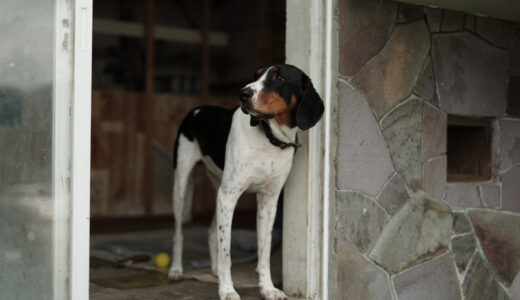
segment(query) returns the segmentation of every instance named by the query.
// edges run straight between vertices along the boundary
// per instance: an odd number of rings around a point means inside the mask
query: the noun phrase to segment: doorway
[[[207,232],[215,207],[215,194],[201,164],[196,169],[196,185],[191,211],[185,211],[184,248],[185,282],[180,284],[165,282],[165,269],[155,268],[153,259],[157,253],[164,252],[171,256],[173,228],[172,199],[172,149],[178,127],[188,111],[200,105],[215,105],[231,108],[237,106],[237,91],[252,80],[254,72],[262,66],[285,62],[285,1],[240,1],[226,0],[216,1],[156,0],[151,8],[150,1],[124,0],[114,1],[94,1],[93,20],[91,185],[91,294],[94,299],[104,299],[112,289],[119,289],[122,295],[133,292],[191,294],[203,291],[199,299],[204,299],[205,292],[213,299],[216,294],[216,278],[211,275],[207,242]],[[233,234],[238,240],[234,252],[235,284],[241,294],[259,298],[255,269],[256,245],[256,198],[252,195],[244,195],[238,202],[233,221]],[[281,286],[281,206],[280,215],[273,239],[273,278]],[[150,260],[132,262],[131,268],[113,269],[112,264],[138,255],[147,256]]]

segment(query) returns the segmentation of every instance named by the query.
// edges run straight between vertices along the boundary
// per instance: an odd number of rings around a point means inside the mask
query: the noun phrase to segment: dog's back
[[[190,111],[183,120],[177,134],[174,146],[173,155],[173,165],[176,170],[178,160],[183,158],[178,152],[180,139],[181,135],[188,139],[190,142],[197,141],[202,155],[209,156],[217,167],[223,170],[225,158],[225,149],[232,121],[233,114],[236,109],[227,109],[215,106],[200,106]]]

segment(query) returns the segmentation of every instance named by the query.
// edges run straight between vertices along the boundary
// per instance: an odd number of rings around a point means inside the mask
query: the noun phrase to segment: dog
[[[241,299],[233,287],[231,275],[230,243],[232,218],[238,198],[245,191],[257,194],[257,232],[259,285],[261,294],[264,299],[286,299],[286,295],[273,286],[270,270],[271,235],[279,196],[291,168],[293,157],[297,147],[297,131],[310,129],[320,120],[324,110],[323,102],[308,76],[295,66],[283,64],[261,68],[255,73],[254,80],[241,89],[238,96],[241,106],[230,110],[213,106],[204,106],[193,109],[187,115],[180,126],[174,146],[174,172],[173,205],[175,221],[175,230],[173,238],[173,262],[168,274],[169,280],[179,280],[183,278],[182,257],[183,240],[182,229],[183,211],[193,192],[194,182],[193,168],[197,162],[202,161],[206,165],[210,181],[218,188],[216,212],[208,232],[212,271],[218,278],[220,299],[230,300]]]

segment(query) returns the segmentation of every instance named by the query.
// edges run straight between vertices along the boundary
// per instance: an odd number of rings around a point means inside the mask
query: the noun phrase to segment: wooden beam
[[[209,97],[209,74],[210,70],[209,46],[209,34],[210,12],[210,4],[209,0],[203,0],[203,17],[201,29],[202,43],[202,85],[201,94],[203,103],[208,103]]]
[[[145,35],[145,25],[138,23],[113,20],[109,19],[95,18],[93,25],[93,32],[96,34],[123,36],[138,38],[143,38]],[[155,39],[160,40],[189,44],[199,44],[203,42],[203,38],[200,30],[180,27],[164,26],[155,26]],[[223,47],[227,46],[229,42],[228,33],[213,31],[209,33],[209,46]]]
[[[143,197],[145,209],[145,213],[149,215],[152,213],[154,194],[154,172],[153,141],[153,133],[154,97],[154,54],[155,50],[154,46],[155,34],[154,30],[155,16],[155,0],[148,0],[146,3],[146,30],[145,34],[146,40],[146,63],[145,61],[146,71],[145,83],[146,91],[145,103],[146,127],[145,150],[145,169]]]

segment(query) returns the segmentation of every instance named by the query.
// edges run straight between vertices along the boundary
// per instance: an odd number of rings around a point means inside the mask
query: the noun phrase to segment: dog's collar
[[[289,147],[294,147],[295,151],[302,145],[298,144],[298,139],[297,135],[294,143],[287,143],[280,140],[274,136],[271,129],[265,121],[261,120],[259,122],[264,133],[267,138],[271,144],[282,149],[285,149]],[[253,121],[250,122],[253,123]]]

